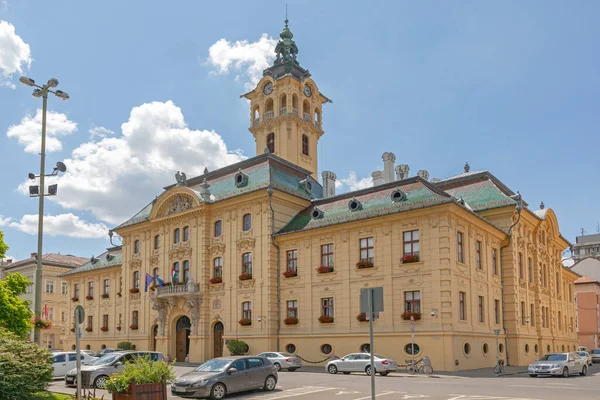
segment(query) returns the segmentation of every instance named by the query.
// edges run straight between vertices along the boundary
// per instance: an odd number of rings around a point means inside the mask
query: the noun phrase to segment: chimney
[[[409,166],[406,164],[402,164],[395,167],[396,177],[397,175],[397,180],[407,179],[409,175]]]
[[[386,152],[381,156],[384,162],[384,166],[383,177],[385,183],[389,183],[395,181],[394,174],[394,166],[396,158],[392,152]]]
[[[385,183],[384,172],[380,171],[375,171],[372,173],[373,185],[373,186],[377,186],[381,185]]]
[[[31,253],[31,258],[32,258],[36,259],[37,257],[37,253],[35,252],[33,253]]]
[[[427,181],[429,178],[429,173],[425,170],[419,170],[416,175],[423,179]]]
[[[10,264],[14,261],[11,259],[7,259],[6,262],[6,264]]]
[[[326,198],[335,196],[335,188],[336,178],[337,180],[336,174],[330,171],[323,171],[322,173],[323,185],[323,197]]]

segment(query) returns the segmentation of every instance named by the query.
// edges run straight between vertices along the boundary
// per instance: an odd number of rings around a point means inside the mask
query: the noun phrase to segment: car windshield
[[[547,354],[540,358],[539,361],[563,361],[567,360],[567,355],[565,354]]]
[[[116,354],[108,354],[101,357],[89,364],[90,365],[104,365],[109,364],[113,362],[117,359],[118,359],[120,355]]]
[[[206,362],[195,369],[194,371],[199,372],[220,372],[224,371],[226,367],[230,364],[231,360],[222,360],[214,359]]]
[[[592,350],[592,353],[595,354],[600,354],[600,349],[596,349]]]
[[[580,352],[576,353],[583,357],[586,357],[587,355],[587,353],[582,351]]]

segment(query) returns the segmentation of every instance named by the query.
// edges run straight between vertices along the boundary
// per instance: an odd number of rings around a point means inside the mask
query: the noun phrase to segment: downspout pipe
[[[277,304],[277,315],[276,338],[276,349],[279,353],[280,349],[280,341],[281,319],[281,271],[280,260],[281,252],[280,247],[276,244],[274,235],[275,231],[275,226],[274,209],[272,203],[273,188],[270,185],[267,190],[267,193],[269,197],[269,205],[271,213],[271,241],[272,245],[276,248],[277,252],[276,270],[277,276],[276,286]]]

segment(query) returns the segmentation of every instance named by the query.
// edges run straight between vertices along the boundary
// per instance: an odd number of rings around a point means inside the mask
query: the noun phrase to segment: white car
[[[354,353],[353,354],[349,354],[340,359],[333,360],[328,362],[325,368],[328,373],[335,374],[338,372],[342,372],[345,374],[349,374],[352,372],[363,372],[370,376],[371,372],[370,353]],[[398,366],[396,361],[375,354],[374,356],[375,372],[380,374],[382,376],[386,376],[390,372],[395,372]]]
[[[53,374],[54,377],[62,377],[70,370],[76,367],[76,360],[77,360],[75,351],[70,351],[66,352],[57,352],[52,354],[52,358]],[[80,356],[82,363],[90,363],[96,359],[96,358],[84,353],[81,353]]]
[[[581,357],[587,361],[587,365],[590,366],[594,365],[593,364],[593,360],[591,354],[590,354],[586,351],[578,351],[577,354]]]
[[[291,372],[292,372],[302,367],[302,362],[300,358],[292,354],[287,353],[283,352],[266,352],[258,354],[258,356],[268,358],[274,365],[277,371],[279,371],[282,369],[286,369]]]

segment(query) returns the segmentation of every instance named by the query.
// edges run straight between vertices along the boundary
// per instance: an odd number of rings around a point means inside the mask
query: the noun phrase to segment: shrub
[[[133,348],[134,346],[132,342],[126,341],[122,341],[124,342],[119,342],[117,345],[117,349],[120,350],[133,350]]]
[[[34,393],[44,390],[53,379],[53,370],[51,362],[51,354],[48,350],[41,347],[34,343],[28,343],[17,336],[3,328],[0,328],[0,378],[0,399],[20,399],[27,398]]]
[[[110,379],[107,381],[106,388],[110,393],[127,393],[130,384],[141,384],[166,383],[175,379],[175,374],[171,365],[163,361],[153,361],[146,357],[137,357],[131,362],[126,364],[122,370],[112,375]]]
[[[243,355],[249,351],[249,347],[246,342],[242,341],[243,340],[232,339],[234,340],[229,340],[228,344],[227,342],[227,347],[231,354],[232,355]]]

